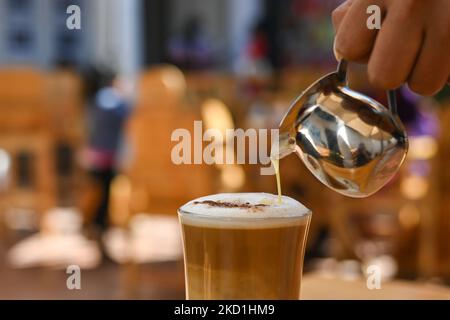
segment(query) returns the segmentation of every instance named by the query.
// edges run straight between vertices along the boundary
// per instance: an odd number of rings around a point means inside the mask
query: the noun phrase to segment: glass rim
[[[238,220],[245,221],[243,220],[256,221],[267,220],[294,219],[310,217],[312,214],[312,210],[308,209],[307,213],[301,214],[302,215],[280,216],[257,217],[227,216],[215,216],[197,213],[191,211],[183,210],[181,207],[177,209],[177,214],[180,216],[184,215],[191,216],[208,219],[213,220]]]

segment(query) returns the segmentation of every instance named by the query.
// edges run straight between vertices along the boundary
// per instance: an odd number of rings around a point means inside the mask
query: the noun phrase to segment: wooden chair
[[[53,157],[53,140],[51,136],[45,133],[27,133],[19,134],[17,133],[13,135],[0,135],[0,148],[9,154],[11,161],[11,167],[9,171],[9,179],[8,188],[1,200],[6,208],[22,208],[32,210],[37,213],[41,213],[56,205],[57,200],[56,195],[56,186]]]
[[[58,69],[52,71],[47,74],[47,83],[48,101],[50,112],[50,119],[51,125],[48,129],[55,138],[55,148],[54,148],[58,190],[58,196],[60,204],[69,206],[78,205],[81,200],[82,206],[86,207],[85,201],[91,197],[84,195],[84,190],[92,190],[94,186],[88,186],[88,179],[85,173],[77,163],[76,158],[77,154],[86,143],[86,124],[83,91],[83,85],[81,77],[76,73],[72,71],[63,69]],[[87,220],[92,213],[82,211]]]
[[[2,132],[20,132],[36,130],[49,127],[50,122],[47,91],[45,75],[37,70],[25,68],[0,69],[0,127]]]
[[[85,127],[83,89],[83,85],[81,77],[74,72],[67,70],[55,70],[47,74],[47,81],[50,113],[52,125],[51,129],[58,138],[77,147],[82,143],[86,132]]]
[[[6,193],[2,200],[5,210],[13,207],[24,208],[40,213],[56,204],[54,164],[53,156],[53,137],[49,132],[50,122],[47,91],[45,74],[33,69],[25,68],[10,68],[0,70],[0,147],[8,153],[11,159],[10,180]]]
[[[172,162],[171,157],[172,147],[178,142],[171,142],[171,136],[173,131],[180,128],[185,128],[192,132],[194,120],[201,120],[199,109],[185,104],[184,99],[186,85],[183,74],[177,68],[167,65],[162,65],[143,72],[139,78],[138,85],[138,97],[131,116],[128,121],[126,129],[126,139],[128,155],[122,172],[130,179],[132,188],[131,198],[139,200],[130,202],[132,213],[149,212],[175,214],[178,207],[185,202],[194,198],[211,193],[215,187],[214,171],[208,165],[177,165]],[[193,146],[193,135],[191,141]]]
[[[51,112],[47,79],[46,74],[34,69],[17,67],[17,68],[0,69],[0,146],[11,158],[10,181],[4,197],[0,200],[6,210],[12,207],[26,208],[41,213],[57,204],[56,181],[54,154],[55,150],[54,137],[52,130]]]

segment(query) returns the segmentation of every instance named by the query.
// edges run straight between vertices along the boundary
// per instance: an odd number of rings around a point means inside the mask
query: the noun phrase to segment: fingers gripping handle
[[[337,69],[337,74],[339,81],[344,82],[342,83],[347,83],[347,71],[348,63],[346,60],[342,59],[339,62]],[[397,105],[396,90],[388,90],[387,92],[388,106],[392,114],[397,115]]]

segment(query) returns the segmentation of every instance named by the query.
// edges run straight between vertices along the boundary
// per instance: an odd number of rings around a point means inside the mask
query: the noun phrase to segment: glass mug
[[[186,293],[186,299],[239,299],[299,299],[305,247],[311,216],[311,211],[299,210],[298,214],[286,216],[268,217],[259,217],[255,214],[249,215],[228,217],[218,216],[212,213],[190,211],[181,207],[178,212],[182,230],[184,253]],[[210,211],[216,211],[216,207],[212,206]]]

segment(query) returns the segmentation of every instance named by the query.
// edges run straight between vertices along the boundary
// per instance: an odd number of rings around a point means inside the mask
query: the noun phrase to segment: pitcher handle
[[[396,90],[389,90],[385,93],[387,94],[388,107],[391,112],[393,115],[397,115],[397,103]],[[336,73],[337,73],[338,80],[342,82],[343,83],[347,83],[347,71],[348,63],[346,60],[342,59],[339,62]]]

